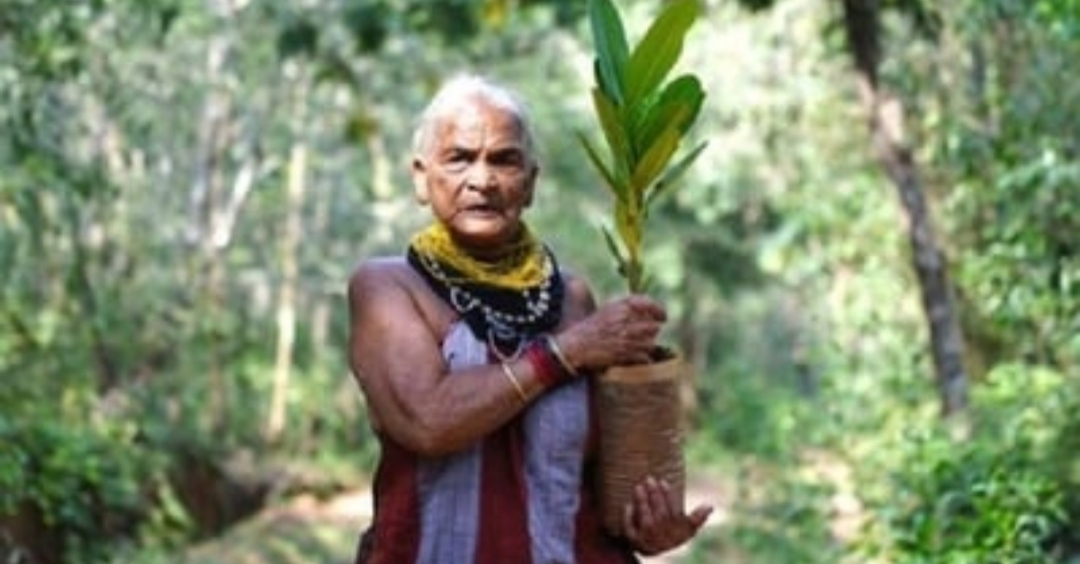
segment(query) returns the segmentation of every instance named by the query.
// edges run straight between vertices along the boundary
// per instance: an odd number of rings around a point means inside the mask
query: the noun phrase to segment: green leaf
[[[594,167],[600,172],[605,185],[611,190],[617,201],[625,201],[625,195],[624,182],[619,182],[608,166],[603,161],[591,143],[583,133],[578,132],[578,137]]]
[[[682,104],[673,104],[665,109],[664,113],[658,112],[650,117],[642,127],[642,131],[635,137],[638,144],[637,151],[641,154],[647,153],[649,149],[658,143],[662,135],[669,131],[674,131],[677,136],[681,136],[678,125],[692,110],[689,106]]]
[[[685,134],[696,120],[702,106],[705,96],[704,90],[698,77],[694,75],[681,75],[666,86],[661,97],[660,104],[675,104],[689,106],[689,113],[680,117],[677,124],[681,134]]]
[[[704,141],[680,159],[676,164],[667,169],[661,177],[654,185],[647,198],[647,207],[652,204],[654,200],[668,192],[708,145],[708,141]]]
[[[698,0],[672,0],[666,4],[664,9],[648,29],[643,39],[635,47],[626,66],[626,105],[632,106],[648,96],[663,80],[680,56],[685,35],[699,14]]]
[[[621,19],[617,10],[610,0],[589,0],[588,9],[590,25],[597,54],[596,63],[597,82],[612,101],[621,106],[624,99],[623,91],[625,80],[624,75],[629,53],[629,49]]]
[[[672,124],[664,130],[658,138],[647,150],[633,172],[631,184],[637,191],[643,193],[652,182],[664,169],[679,145],[681,136],[677,128]]]
[[[640,153],[653,144],[658,136],[670,125],[675,125],[681,134],[685,134],[697,117],[704,99],[704,93],[697,77],[692,75],[683,75],[668,84],[654,102],[648,105],[642,113],[643,117],[637,125],[631,135],[635,149]]]
[[[620,177],[629,176],[629,168],[633,158],[632,149],[623,124],[619,117],[618,110],[610,99],[598,87],[592,90],[594,106],[610,149],[615,170],[620,173]]]

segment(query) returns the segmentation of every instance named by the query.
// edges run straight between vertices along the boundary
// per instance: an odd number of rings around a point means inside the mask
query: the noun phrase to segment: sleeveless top
[[[439,457],[421,457],[406,450],[384,434],[378,434],[382,451],[374,482],[374,520],[362,540],[356,564],[622,564],[639,562],[628,545],[602,530],[598,501],[593,487],[595,441],[589,378],[581,378],[547,391],[509,423],[461,452]],[[453,323],[441,349],[451,371],[494,361],[486,343],[476,337],[463,321]]]

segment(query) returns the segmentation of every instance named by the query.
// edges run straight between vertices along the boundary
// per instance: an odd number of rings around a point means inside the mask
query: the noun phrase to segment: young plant
[[[593,103],[608,151],[607,160],[585,135],[578,134],[588,156],[614,197],[614,224],[621,246],[608,228],[604,228],[605,240],[631,293],[643,292],[646,280],[642,256],[645,225],[650,207],[657,197],[667,192],[707,145],[701,143],[670,165],[683,139],[698,115],[705,95],[699,79],[691,72],[664,82],[681,55],[685,36],[700,12],[698,0],[669,0],[631,52],[621,18],[611,0],[589,0],[588,11],[595,48]]]

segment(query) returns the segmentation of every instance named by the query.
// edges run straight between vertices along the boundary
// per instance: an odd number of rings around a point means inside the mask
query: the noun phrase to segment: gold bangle
[[[577,370],[570,364],[553,336],[549,334],[544,336],[549,349],[566,372],[573,376],[577,376],[578,374]]]
[[[519,380],[507,362],[501,362],[500,365],[504,374],[512,384],[521,400],[523,405],[528,403],[528,398]]]

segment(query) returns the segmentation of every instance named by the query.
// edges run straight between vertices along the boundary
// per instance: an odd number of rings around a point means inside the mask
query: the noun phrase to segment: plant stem
[[[629,292],[633,294],[643,292],[643,265],[639,259],[635,256],[631,256],[626,263],[626,271],[625,273],[628,285]]]

